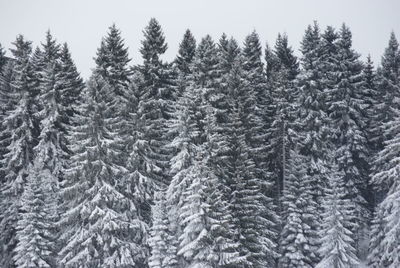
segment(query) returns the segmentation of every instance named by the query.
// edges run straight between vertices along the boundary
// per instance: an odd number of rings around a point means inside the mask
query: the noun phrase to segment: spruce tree
[[[179,46],[178,54],[175,60],[175,64],[181,73],[185,74],[189,74],[190,72],[190,66],[194,58],[196,49],[196,41],[193,35],[189,29],[187,29]]]
[[[314,246],[315,234],[311,227],[315,224],[315,214],[313,210],[316,206],[315,202],[312,197],[310,177],[307,173],[307,166],[306,157],[299,154],[295,148],[290,153],[291,156],[286,163],[286,182],[283,190],[282,205],[283,212],[282,217],[283,228],[280,234],[280,250],[279,267],[313,267],[316,254],[313,250]]]
[[[379,94],[377,94],[377,103],[375,106],[375,115],[372,119],[374,123],[374,127],[372,130],[372,137],[376,150],[379,151],[383,150],[384,144],[384,140],[389,140],[395,136],[397,132],[391,132],[391,126],[397,115],[397,112],[400,108],[395,100],[399,97],[400,91],[400,84],[399,80],[400,72],[400,59],[399,44],[394,33],[392,32],[390,37],[388,46],[385,51],[381,61],[381,67],[377,70],[376,81],[376,87]],[[373,171],[376,173],[388,169],[384,166],[388,163],[382,162],[378,159],[375,159],[373,165]],[[386,191],[388,184],[382,183],[384,184],[375,184],[375,185],[379,191]]]
[[[328,129],[329,123],[325,105],[326,99],[326,93],[322,84],[322,73],[320,60],[321,54],[320,47],[321,39],[319,27],[315,22],[313,26],[309,25],[305,32],[301,45],[302,59],[301,57],[302,71],[298,77],[297,82],[300,90],[299,101],[300,107],[298,121],[300,129],[300,136],[304,137],[299,149],[299,153],[305,156],[308,164],[307,173],[309,177],[312,198],[316,207],[312,209],[312,216],[309,223],[310,231],[306,237],[310,244],[310,250],[316,252],[319,244],[318,235],[318,231],[320,226],[322,209],[321,204],[324,189],[326,184],[330,169],[331,159],[328,137]],[[318,255],[312,259],[312,266],[316,265],[319,260]]]
[[[30,60],[31,48],[31,42],[25,40],[23,36],[19,35],[14,43],[15,48],[11,50],[15,59],[13,66],[14,77],[12,81],[12,89],[9,96],[12,101],[12,105],[4,118],[2,122],[3,126],[2,135],[7,137],[6,146],[7,151],[2,160],[2,172],[5,176],[4,181],[1,186],[1,205],[0,209],[1,221],[1,234],[0,241],[3,246],[1,251],[0,264],[5,267],[14,267],[13,257],[17,241],[15,233],[17,221],[20,216],[20,199],[23,192],[24,185],[33,161],[33,149],[36,144],[33,104],[35,97],[33,87],[33,77],[32,68]]]
[[[149,268],[174,268],[178,267],[176,241],[174,236],[170,229],[170,220],[169,220],[166,200],[165,191],[160,191],[156,193],[154,200],[155,205],[153,205],[152,210],[152,214],[153,224],[151,228],[149,241],[149,245],[151,249],[151,253],[149,259]]]
[[[59,255],[60,262],[63,267],[129,267],[133,266],[146,267],[147,250],[145,242],[147,230],[147,225],[138,218],[136,205],[133,201],[132,186],[128,181],[122,179],[125,173],[124,167],[118,165],[122,140],[116,135],[115,118],[112,113],[112,88],[100,75],[94,74],[88,84],[84,97],[87,101],[83,104],[80,112],[76,119],[77,124],[73,128],[70,147],[74,154],[71,160],[72,164],[67,174],[67,179],[63,188],[63,198],[67,201],[65,218],[62,224],[70,227],[66,230],[68,239]]]
[[[298,91],[294,81],[299,71],[299,64],[294,54],[292,48],[288,45],[288,36],[279,34],[275,44],[275,48],[272,55],[266,50],[265,60],[271,64],[266,71],[270,77],[267,77],[268,85],[272,93],[273,105],[273,115],[271,127],[266,131],[269,139],[269,166],[274,173],[274,177],[277,179],[278,199],[280,199],[285,183],[286,169],[286,162],[290,157],[290,152],[294,145],[296,139],[295,134],[296,130],[295,123],[296,114],[298,109]]]
[[[371,238],[369,260],[370,267],[397,267],[400,263],[399,254],[398,250],[399,246],[398,238],[399,226],[399,195],[400,191],[397,173],[399,164],[398,154],[399,150],[399,139],[400,135],[399,122],[399,115],[397,115],[395,120],[386,126],[388,133],[398,133],[393,137],[386,141],[384,149],[377,154],[376,159],[382,169],[377,170],[373,173],[372,180],[377,189],[388,189],[383,201],[376,206],[375,213],[371,233]]]
[[[149,171],[149,176],[155,187],[164,187],[169,184],[170,179],[167,175],[170,153],[165,146],[168,140],[172,140],[166,133],[166,123],[169,118],[172,111],[172,105],[175,99],[175,95],[170,84],[171,73],[160,57],[167,49],[167,45],[160,25],[153,17],[144,31],[144,38],[140,51],[143,58],[143,65],[139,66],[139,70],[141,75],[141,82],[138,86],[138,118],[142,118],[143,130],[143,136],[148,144],[148,149],[146,153],[146,165],[153,167]]]
[[[354,203],[354,207],[352,223],[355,225],[350,228],[357,252],[362,249],[357,245],[364,240],[369,215],[368,204],[364,196],[366,192],[368,183],[368,152],[367,135],[365,131],[365,125],[368,118],[363,112],[366,106],[363,96],[364,81],[362,76],[363,66],[357,54],[352,47],[352,35],[348,27],[343,24],[340,30],[337,41],[335,44],[337,51],[335,57],[337,62],[327,70],[327,79],[330,79],[333,87],[328,91],[328,111],[332,126],[331,129],[331,135],[339,171],[344,173],[344,180],[349,196],[346,197]]]
[[[321,237],[321,247],[319,251],[322,260],[317,264],[316,268],[324,268],[333,267],[338,268],[353,267],[357,267],[359,260],[356,255],[356,250],[353,246],[354,243],[352,230],[350,228],[352,220],[352,214],[354,210],[354,204],[351,199],[348,198],[347,194],[346,183],[343,179],[343,175],[340,171],[335,174],[330,176],[323,203],[324,210],[323,215],[323,220],[320,237]],[[335,167],[331,169],[335,171]]]

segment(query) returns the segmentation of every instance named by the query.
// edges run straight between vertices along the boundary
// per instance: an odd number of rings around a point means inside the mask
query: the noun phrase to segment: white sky
[[[217,41],[223,32],[236,38],[241,43],[246,35],[255,29],[259,33],[263,45],[267,42],[273,46],[278,32],[287,32],[291,44],[297,52],[306,26],[316,20],[323,29],[327,24],[339,28],[344,21],[352,30],[354,47],[365,57],[369,52],[377,64],[387,44],[390,32],[393,30],[400,39],[400,0],[279,0],[274,1],[266,0],[145,0],[139,1],[130,0],[0,0],[0,44],[9,49],[17,34],[21,33],[28,39],[33,41],[35,46],[44,40],[45,32],[49,29],[59,42],[68,42],[74,59],[80,72],[86,78],[90,75],[90,71],[94,66],[93,58],[102,38],[114,21],[121,31],[129,50],[133,65],[141,62],[139,50],[143,36],[142,31],[152,16],[162,25],[169,48],[164,58],[169,61],[175,57],[185,29],[189,27],[198,41],[208,32]]]

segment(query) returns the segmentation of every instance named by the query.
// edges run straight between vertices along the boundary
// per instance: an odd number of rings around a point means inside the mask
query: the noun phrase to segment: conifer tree
[[[129,267],[133,266],[146,267],[146,259],[147,255],[146,242],[147,225],[138,218],[136,205],[133,201],[132,186],[128,181],[122,179],[126,169],[118,165],[122,140],[116,134],[115,119],[112,113],[112,88],[98,73],[93,75],[83,96],[87,101],[82,105],[82,109],[76,118],[77,124],[73,127],[71,149],[74,153],[72,160],[72,165],[68,171],[68,177],[63,188],[63,198],[68,201],[63,226],[71,226],[66,230],[67,242],[59,254],[60,263],[64,267]]]
[[[164,187],[168,184],[170,179],[167,175],[168,165],[170,153],[165,146],[167,141],[171,139],[166,133],[166,123],[169,118],[172,111],[172,105],[175,99],[175,95],[170,84],[171,74],[166,65],[160,58],[163,53],[167,50],[167,45],[160,24],[153,17],[144,31],[144,38],[140,51],[143,58],[143,65],[139,66],[139,70],[141,75],[141,84],[138,85],[138,118],[142,118],[143,130],[144,130],[143,137],[146,141],[148,145],[148,149],[146,153],[146,163],[145,164],[152,167],[149,171],[149,177],[154,185],[154,187]]]
[[[314,260],[316,259],[316,253],[312,250],[314,246],[313,240],[317,239],[314,231],[310,228],[315,220],[315,216],[313,210],[316,206],[312,197],[310,177],[307,173],[307,164],[305,156],[300,155],[295,148],[290,153],[291,156],[286,163],[287,174],[285,188],[283,189],[282,204],[283,211],[282,216],[283,227],[280,236],[280,250],[279,267],[313,267]]]
[[[232,215],[226,199],[222,195],[222,181],[214,174],[214,167],[208,159],[213,151],[213,143],[219,140],[211,135],[216,118],[212,100],[212,96],[215,92],[215,76],[217,68],[217,50],[210,36],[206,36],[199,44],[193,66],[193,76],[183,95],[178,101],[178,107],[171,123],[171,127],[177,134],[170,146],[176,148],[177,154],[171,160],[172,180],[167,192],[167,199],[171,213],[170,218],[179,221],[171,223],[171,230],[177,235],[179,263],[186,267],[234,267],[239,263],[239,258],[236,244],[232,239]]]
[[[194,58],[196,49],[196,41],[193,35],[189,29],[187,29],[179,46],[178,54],[175,60],[175,63],[180,72],[184,74],[189,74],[190,72],[190,66]]]
[[[149,258],[149,268],[173,268],[178,267],[177,253],[176,242],[174,235],[170,232],[170,225],[165,195],[165,191],[158,191],[155,195],[154,205],[152,209],[152,214],[153,224],[151,228],[149,241],[149,245],[151,249],[151,254]]]
[[[316,267],[321,268],[335,267],[339,268],[352,267],[357,267],[359,260],[356,255],[356,250],[353,246],[354,243],[352,230],[347,226],[351,226],[353,208],[354,204],[348,197],[345,182],[343,179],[343,175],[340,171],[330,177],[328,187],[326,190],[326,195],[323,202],[324,211],[323,214],[323,222],[321,230],[321,248],[318,250],[321,256],[321,260]]]
[[[301,45],[302,59],[301,57],[302,71],[298,77],[297,82],[300,90],[299,101],[300,107],[298,121],[301,137],[304,137],[298,152],[306,157],[305,161],[308,163],[307,174],[309,177],[311,195],[316,206],[312,210],[312,216],[309,221],[310,231],[306,238],[309,242],[311,251],[316,252],[318,247],[319,242],[317,238],[321,220],[321,214],[322,210],[321,203],[328,176],[330,172],[331,154],[328,137],[329,123],[325,107],[326,95],[322,82],[323,76],[322,67],[320,62],[321,52],[321,39],[319,27],[315,22],[313,26],[309,25],[305,32]],[[318,255],[312,261],[312,266],[316,265],[319,260]]]
[[[36,142],[34,134],[35,125],[33,115],[33,102],[35,97],[33,91],[33,81],[32,67],[30,62],[31,46],[31,42],[25,40],[23,36],[19,35],[14,43],[15,48],[11,50],[15,59],[13,67],[14,77],[12,84],[12,90],[9,97],[12,99],[12,105],[3,120],[2,136],[7,136],[6,147],[7,151],[2,160],[2,171],[5,176],[3,184],[1,186],[1,205],[0,210],[1,220],[0,241],[3,246],[1,252],[0,263],[2,267],[14,267],[13,259],[16,243],[15,229],[18,218],[19,218],[20,200],[24,184],[33,160],[33,148]]]
[[[17,267],[53,267],[56,265],[55,258],[55,250],[54,246],[55,238],[52,229],[56,219],[54,213],[56,210],[57,200],[53,194],[55,190],[54,176],[46,169],[41,171],[36,163],[36,168],[31,170],[24,187],[24,191],[21,198],[21,208],[22,214],[17,223],[17,231],[16,235],[18,242],[15,252],[14,260]]]
[[[399,98],[400,90],[400,84],[399,80],[400,74],[400,59],[399,44],[394,33],[392,32],[390,37],[388,46],[385,51],[381,61],[381,65],[377,72],[376,79],[376,87],[379,94],[377,94],[377,103],[375,106],[375,115],[372,119],[374,126],[372,130],[372,140],[377,151],[383,150],[384,144],[384,140],[389,140],[395,136],[397,132],[391,132],[391,125],[397,116],[397,112],[400,108],[398,104],[395,100]],[[384,166],[388,163],[382,162],[378,159],[375,159],[373,165],[373,171],[376,173],[388,169]],[[387,184],[375,184],[377,190],[382,191],[387,191]]]
[[[331,80],[332,87],[328,92],[328,110],[332,125],[331,132],[334,149],[336,156],[339,171],[343,172],[345,185],[348,194],[347,198],[353,203],[355,211],[352,212],[353,217],[352,222],[353,226],[349,228],[352,233],[352,238],[356,243],[354,246],[358,252],[360,249],[358,245],[364,238],[369,217],[368,204],[363,194],[366,193],[368,182],[368,154],[367,135],[364,131],[367,118],[362,111],[366,108],[366,104],[363,98],[363,92],[364,84],[362,74],[363,67],[358,54],[352,49],[352,35],[348,27],[343,24],[340,30],[337,41],[334,45],[336,46],[336,64],[327,67],[327,79]]]
[[[371,238],[369,260],[370,267],[395,267],[399,265],[400,261],[398,257],[398,252],[399,244],[398,240],[399,224],[399,184],[397,175],[399,163],[398,153],[399,151],[399,115],[397,115],[395,120],[387,124],[385,127],[389,133],[398,133],[393,137],[386,141],[384,149],[377,154],[376,161],[382,169],[377,170],[373,173],[372,180],[377,189],[388,189],[383,201],[377,205],[371,230]]]
[[[273,111],[273,120],[271,126],[268,130],[267,134],[269,138],[269,148],[270,159],[269,164],[274,173],[274,177],[277,179],[278,199],[280,199],[284,187],[286,172],[285,168],[286,166],[285,162],[290,158],[289,154],[295,142],[295,121],[298,103],[297,104],[298,95],[297,88],[295,84],[295,79],[299,71],[299,64],[294,54],[292,48],[288,45],[288,36],[279,34],[275,44],[275,48],[273,52],[266,51],[265,59],[268,65],[269,60],[271,70],[266,70],[269,74],[268,85],[272,93],[273,102],[274,106]]]

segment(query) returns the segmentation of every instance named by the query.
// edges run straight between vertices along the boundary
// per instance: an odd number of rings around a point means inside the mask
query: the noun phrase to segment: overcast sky
[[[34,47],[44,40],[45,32],[49,29],[59,42],[67,42],[80,72],[86,78],[90,75],[90,71],[94,66],[93,58],[102,38],[111,24],[115,23],[121,30],[132,59],[132,64],[141,63],[139,51],[140,41],[143,37],[142,31],[152,16],[162,25],[169,48],[163,59],[172,60],[175,56],[185,29],[190,28],[198,41],[208,32],[216,41],[223,32],[236,38],[242,43],[246,35],[255,29],[259,33],[263,46],[266,42],[274,44],[278,32],[286,32],[294,49],[298,52],[300,41],[307,25],[317,20],[322,28],[330,24],[337,28],[344,22],[349,25],[353,33],[354,47],[362,54],[363,60],[369,52],[375,62],[379,62],[392,30],[400,37],[400,0],[336,0],[332,1],[318,0],[279,0],[274,1],[260,0],[199,0],[195,1],[185,0],[145,0],[141,1],[127,0],[63,0],[0,0],[0,44],[9,49],[17,34],[21,33],[28,39],[33,41]]]

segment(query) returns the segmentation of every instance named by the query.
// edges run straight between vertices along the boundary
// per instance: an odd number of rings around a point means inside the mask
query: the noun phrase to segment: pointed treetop
[[[140,50],[145,64],[150,63],[155,63],[160,61],[159,56],[165,53],[168,47],[165,41],[165,37],[163,32],[161,26],[155,18],[152,18],[147,26],[143,32],[144,34],[144,39],[142,42],[142,46]]]
[[[343,23],[339,33],[339,45],[341,48],[350,49],[352,46],[352,34],[349,28]]]
[[[301,43],[301,52],[302,52],[304,56],[311,52],[316,50],[319,45],[320,41],[320,29],[318,24],[315,20],[313,25],[308,25],[302,40]]]
[[[179,48],[178,55],[175,61],[176,64],[179,70],[184,73],[188,73],[189,71],[189,66],[193,60],[194,56],[195,56],[196,46],[196,41],[194,37],[189,29],[187,29],[185,33],[182,41],[179,46]]]
[[[30,41],[26,41],[22,35],[18,35],[16,39],[17,40],[12,43],[16,48],[14,49],[10,49],[13,55],[17,60],[17,61],[20,59],[24,59],[28,58],[32,50],[31,44],[33,43]]]
[[[261,57],[262,53],[260,41],[258,33],[254,30],[251,34],[247,35],[244,42],[244,46],[243,50],[244,56],[252,59],[257,61],[259,59],[261,62]]]
[[[399,71],[400,65],[400,57],[399,44],[394,32],[392,30],[390,37],[387,48],[385,49],[384,54],[382,57],[381,63],[383,71],[383,72],[387,73],[391,71],[395,72]]]
[[[107,36],[102,39],[101,44],[97,52],[97,57],[95,58],[96,66],[96,71],[106,79],[109,84],[113,86],[116,85],[126,85],[129,80],[129,75],[128,64],[130,61],[128,54],[128,49],[125,45],[120,30],[119,31],[114,23],[109,29]]]
[[[46,33],[46,39],[44,43],[42,43],[43,53],[42,55],[43,57],[44,62],[49,63],[47,62],[51,62],[55,60],[59,57],[60,46],[56,41],[51,34],[50,30],[49,29]]]
[[[296,77],[299,72],[299,64],[292,48],[288,43],[288,38],[285,32],[283,35],[279,34],[278,35],[275,46],[275,53],[281,65],[280,68],[284,68],[288,70],[289,72],[289,79],[292,80]]]
[[[241,51],[237,41],[232,37],[229,40],[226,35],[227,34],[223,34],[219,40],[218,49],[220,60],[220,67],[223,71],[228,72],[229,72],[231,68],[232,68],[235,61],[235,60],[240,53]]]

